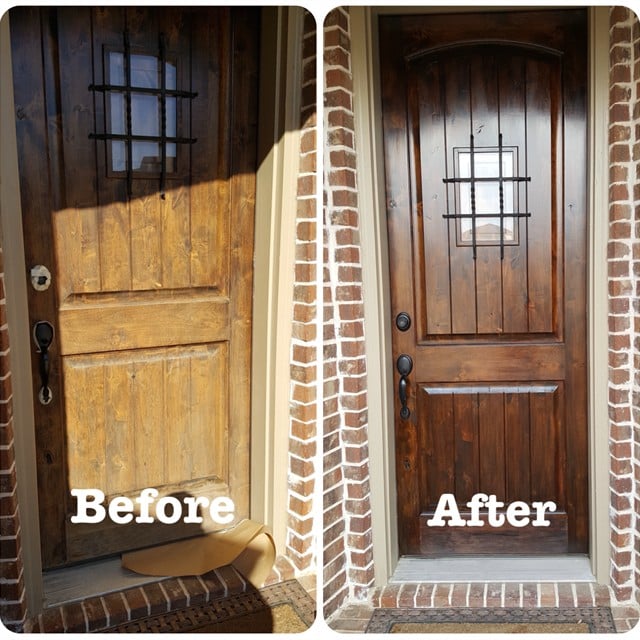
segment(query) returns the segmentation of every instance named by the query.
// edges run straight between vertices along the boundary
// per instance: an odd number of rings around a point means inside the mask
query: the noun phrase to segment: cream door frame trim
[[[256,245],[254,259],[254,301],[253,322],[251,442],[251,517],[272,527],[278,549],[283,549],[286,535],[287,481],[289,367],[295,246],[296,182],[299,163],[299,120],[300,52],[304,15],[303,9],[264,8],[261,38],[268,44],[261,57],[261,102],[259,108],[260,144],[268,144],[256,176]],[[32,384],[30,367],[21,364],[31,362],[31,341],[29,327],[15,126],[9,19],[8,11],[0,22],[0,139],[0,227],[3,247],[8,318],[11,348],[16,467],[21,525],[21,537],[28,616],[35,616],[42,611],[44,599],[40,545]]]
[[[393,399],[388,263],[388,245],[384,207],[384,181],[377,31],[377,18],[381,14],[455,12],[469,11],[460,7],[350,7],[352,41],[359,44],[352,47],[355,122],[358,153],[358,178],[361,220],[365,326],[367,339],[370,467],[375,577],[377,586],[386,584],[398,563],[397,508],[395,488],[393,425]],[[608,106],[608,7],[591,7],[589,11],[590,25],[589,111],[590,191],[588,195],[589,216],[588,277],[589,309],[588,344],[590,368],[589,410],[591,547],[590,556],[592,570],[599,584],[608,584],[610,568],[608,494],[609,480],[607,397],[607,295],[606,265],[608,229],[608,143],[607,128]],[[503,6],[484,9],[488,11],[506,10]]]
[[[257,171],[254,295],[254,326],[253,343],[251,477],[264,479],[263,483],[251,482],[251,514],[253,519],[267,524],[271,529],[277,549],[286,549],[287,505],[289,432],[290,352],[292,333],[297,201],[297,185],[300,151],[300,114],[302,74],[302,40],[304,28],[304,10],[296,7],[263,8],[259,156],[263,159]],[[257,323],[263,314],[265,320]]]

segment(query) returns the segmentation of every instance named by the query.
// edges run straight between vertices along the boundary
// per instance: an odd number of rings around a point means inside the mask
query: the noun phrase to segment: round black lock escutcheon
[[[397,316],[395,320],[396,326],[400,331],[406,331],[410,328],[411,324],[411,319],[408,313],[404,312],[400,312]]]

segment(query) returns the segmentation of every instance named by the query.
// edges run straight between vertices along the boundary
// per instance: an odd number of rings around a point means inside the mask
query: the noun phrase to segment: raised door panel
[[[524,339],[532,335],[561,335],[561,288],[563,227],[558,211],[558,182],[563,168],[557,139],[561,132],[561,67],[556,55],[528,57],[522,48],[486,46],[421,56],[410,60],[407,76],[408,123],[412,180],[415,270],[414,283],[415,312],[422,342],[457,336],[471,337],[503,336]],[[496,180],[477,183],[472,190],[469,184],[444,181],[469,177],[470,134],[473,140],[477,178]],[[502,175],[523,180],[504,183],[499,192],[497,157],[502,155]],[[479,217],[471,221],[471,199]],[[499,199],[505,215],[500,222]],[[507,69],[497,62],[507,59]],[[502,229],[503,243],[498,240]]]

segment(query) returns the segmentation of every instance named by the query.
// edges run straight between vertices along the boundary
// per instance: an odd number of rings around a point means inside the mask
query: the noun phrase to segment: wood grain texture
[[[514,527],[506,524],[498,528],[489,527],[487,523],[482,527],[428,527],[426,523],[434,513],[423,513],[421,517],[421,554],[426,557],[432,557],[494,555],[551,555],[564,553],[568,545],[568,519],[565,513],[548,514],[549,527],[535,527],[530,524],[524,527]],[[460,512],[461,519],[467,520],[471,517],[469,513]]]
[[[80,534],[64,523],[73,511],[70,488],[100,488],[108,494],[133,492],[149,486],[187,487],[202,481],[235,500],[237,517],[248,517],[252,292],[253,288],[253,227],[256,161],[259,11],[249,8],[65,7],[39,10],[19,9],[12,13],[16,100],[28,118],[17,119],[27,263],[48,265],[55,285],[45,294],[30,295],[30,321],[49,319],[57,330],[51,351],[53,402],[46,409],[37,404],[40,499],[44,567],[51,567],[128,548],[105,530],[105,540],[93,545],[88,530]],[[126,31],[132,54],[158,57],[162,33],[168,62],[175,65],[177,89],[198,93],[196,99],[176,98],[176,135],[197,139],[193,146],[178,144],[175,165],[168,167],[162,186],[160,172],[135,171],[129,185],[126,173],[113,166],[112,142],[90,137],[111,131],[112,95],[89,87],[111,82],[110,55],[123,52]],[[38,386],[37,359],[33,357],[34,385]],[[160,107],[145,114],[160,119]],[[166,540],[167,528],[157,540]]]
[[[408,390],[409,419],[400,419],[397,392],[395,432],[400,554],[422,554],[420,514],[446,490],[467,497],[474,491],[492,492],[512,501],[552,495],[567,513],[566,528],[553,540],[556,549],[586,552],[588,545],[588,508],[585,329],[586,172],[582,159],[586,157],[585,74],[586,19],[583,10],[482,13],[380,17],[381,82],[391,294],[391,321],[403,310],[415,321],[406,333],[392,328],[394,363],[401,353],[410,355],[414,363]],[[502,261],[497,240],[478,244],[476,258],[456,223],[442,216],[460,210],[461,187],[441,180],[458,176],[457,157],[469,151],[471,133],[476,151],[496,152],[501,132],[503,147],[513,154],[515,175],[531,179],[513,186],[515,210],[532,215],[514,222],[514,239],[506,243]],[[457,393],[455,388],[488,388],[503,385],[503,391]],[[525,389],[555,389],[544,393]],[[400,376],[394,371],[394,389]]]

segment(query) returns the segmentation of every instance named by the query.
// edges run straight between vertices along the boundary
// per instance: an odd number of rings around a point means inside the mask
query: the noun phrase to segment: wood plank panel
[[[60,311],[59,322],[61,353],[67,355],[89,352],[98,352],[180,344],[191,344],[225,340],[229,338],[229,300],[212,298],[194,298],[187,300],[177,300],[169,298],[159,302],[148,301],[117,304],[81,305],[67,306]]]
[[[229,44],[227,33],[229,21],[228,12],[223,11],[215,24],[196,20],[193,25],[193,46],[194,62],[192,72],[194,85],[200,87],[207,100],[195,100],[192,105],[193,136],[199,139],[198,162],[192,166],[190,248],[191,285],[216,287],[222,292],[227,291],[227,277],[224,267],[228,265],[227,243],[229,231],[225,216],[220,216],[218,212],[229,210],[229,185],[226,179],[229,173],[228,158],[221,151],[224,147],[230,115],[227,90],[229,60],[226,56]]]
[[[227,346],[223,344],[129,351],[112,354],[69,356],[64,359],[64,378],[77,389],[83,389],[85,394],[75,394],[66,399],[67,437],[69,444],[70,488],[100,488],[109,494],[171,484],[175,475],[190,480],[214,476],[224,481],[228,478],[227,435],[226,417],[227,407]],[[169,420],[177,415],[181,433]],[[183,402],[173,404],[179,394]],[[187,410],[178,415],[180,407]]]
[[[489,371],[495,381],[531,380],[534,373],[534,380],[562,379],[565,371],[564,346],[557,344],[519,344],[471,345],[446,345],[446,358],[440,346],[419,346],[418,351],[420,358],[414,360],[414,368],[416,379],[424,383],[439,382],[443,380],[461,382],[465,381],[472,382],[486,378]]]
[[[510,502],[518,499],[530,503],[531,498],[530,420],[529,393],[514,391],[505,393],[504,406],[505,440],[505,447],[507,452],[505,480],[506,486],[506,499]]]
[[[530,524],[524,527],[514,527],[506,524],[498,528],[490,527],[487,523],[482,527],[430,527],[425,523],[433,516],[431,511],[420,515],[420,529],[421,537],[420,552],[426,557],[491,555],[489,554],[538,555],[561,554],[566,553],[568,545],[568,519],[566,513],[548,514],[547,518],[551,524],[547,527],[534,527]],[[471,518],[470,513],[460,512],[461,518],[467,520]]]
[[[228,449],[228,395],[227,352],[226,345],[215,346],[215,355],[207,353],[198,354],[191,358],[190,378],[191,418],[190,430],[192,442],[195,444],[191,464],[191,477],[196,478],[211,475],[227,480],[229,471],[227,455],[233,455]]]
[[[551,95],[550,79],[558,70],[545,61],[528,59],[526,69],[527,79],[526,114],[528,171],[531,178],[528,206],[532,215],[527,221],[528,235],[528,263],[529,331],[533,333],[553,332],[553,308],[555,301],[553,285],[553,268],[554,264],[553,247],[558,230],[556,224],[558,215],[556,185],[552,171],[557,170],[559,159],[555,155],[555,142],[552,138],[552,119],[556,114],[550,109],[551,101],[558,98]]]
[[[518,147],[517,170],[519,176],[528,176],[528,162],[525,120],[525,92],[526,80],[524,60],[519,55],[503,59],[498,67],[500,125],[505,145]],[[527,225],[525,219],[515,219],[514,224],[518,231],[518,243],[505,245],[502,266],[503,324],[504,334],[528,333],[527,248],[528,244]],[[526,197],[528,186],[522,182],[513,186],[519,211],[527,212],[528,201]]]
[[[127,199],[127,189],[126,180],[112,177],[111,157],[105,141],[96,141],[96,157],[97,167],[96,174],[99,208],[99,224],[101,263],[101,291],[107,292],[128,291],[132,288],[131,228],[131,214]],[[93,47],[95,54],[93,60],[93,80],[98,84],[108,83],[111,79],[104,67],[108,67],[108,51],[123,51],[123,35],[125,27],[124,9],[113,7],[94,7],[92,11],[93,31]],[[109,98],[98,95],[94,101],[95,107],[95,132],[104,133],[106,128],[110,130],[108,119],[111,110],[104,102]]]
[[[449,393],[432,393],[430,388],[421,388],[418,398],[420,405],[419,415],[421,419],[418,427],[420,452],[419,459],[424,461],[419,467],[422,477],[421,487],[424,492],[420,501],[421,507],[425,508],[429,505],[435,505],[443,493],[452,493],[455,489],[454,465],[455,455],[455,446],[453,425],[454,419],[453,394]]]
[[[474,146],[478,148],[483,147],[496,148],[498,144],[499,130],[499,117],[497,67],[497,59],[492,55],[486,54],[473,57],[470,65],[471,111],[472,131],[474,135]],[[477,247],[477,258],[475,262],[476,285],[477,334],[498,334],[503,332],[502,289],[501,264],[499,242],[492,245]],[[497,201],[495,212],[500,211]],[[475,189],[482,188],[480,183]],[[463,252],[469,248],[461,248]]]
[[[190,397],[191,377],[191,358],[177,357],[168,357],[165,361],[164,383],[165,413],[164,420],[166,432],[166,441],[168,449],[166,476],[169,483],[176,483],[185,478],[191,479],[193,471],[191,462],[193,458],[194,449],[199,445],[193,434],[191,427],[192,422]]]
[[[164,417],[165,399],[163,394],[164,360],[166,356],[162,353],[151,353],[145,356],[143,351],[132,360],[131,369],[131,388],[130,401],[132,405],[132,426],[134,433],[136,467],[135,486],[142,488],[160,486],[166,483],[165,470],[165,440]]]
[[[63,369],[66,384],[77,392],[66,398],[65,406],[66,414],[66,432],[69,488],[98,488],[106,486],[106,479],[109,474],[105,454],[104,403],[104,368],[102,362],[92,365],[88,360],[75,363],[64,361]]]
[[[506,477],[507,459],[513,457],[513,453],[505,448],[505,432],[504,407],[505,395],[504,391],[490,393],[478,393],[478,400],[479,484],[480,491],[488,495],[495,494],[499,500],[504,500],[506,496]],[[520,425],[514,425],[517,429]]]
[[[410,77],[410,82],[415,85],[413,95],[417,105],[411,105],[411,113],[415,114],[409,129],[414,131],[414,144],[419,163],[414,171],[416,187],[420,189],[422,197],[414,219],[418,229],[415,234],[417,245],[417,255],[421,256],[420,269],[416,276],[417,287],[415,292],[417,320],[421,329],[420,338],[425,339],[430,335],[446,335],[451,333],[451,297],[449,273],[449,247],[448,234],[449,223],[443,216],[446,211],[446,187],[442,180],[447,174],[447,162],[444,125],[443,100],[441,93],[441,62],[436,60],[426,65],[417,65]]]
[[[455,446],[455,495],[457,500],[466,503],[476,493],[480,490],[479,481],[479,458],[480,454],[478,438],[478,398],[476,393],[465,394],[455,393],[453,397],[453,423],[450,427],[454,430]]]
[[[559,463],[564,457],[563,451],[565,444],[562,438],[560,417],[558,412],[559,404],[562,400],[559,386],[555,385],[545,392],[530,393],[531,461],[532,476],[531,481],[531,499],[536,500],[553,500],[563,509],[565,505],[561,476],[563,468]]]
[[[57,55],[54,45],[54,34],[48,33],[51,26],[49,9],[42,12],[36,7],[16,7],[11,10],[11,30],[16,131],[23,225],[25,232],[25,273],[33,264],[55,265],[55,253],[50,219],[40,217],[42,212],[48,212],[53,203],[58,208],[61,201],[59,173],[52,165],[60,145],[60,131],[56,120],[51,119],[47,103],[55,100],[57,81],[52,73]],[[66,454],[63,437],[62,418],[63,413],[61,371],[55,359],[51,364],[49,383],[51,388],[59,390],[53,397],[51,404],[45,407],[38,402],[34,404],[35,429],[42,554],[49,561],[60,562],[64,556],[64,545],[57,533],[64,527],[66,491]],[[55,284],[49,290],[35,293],[29,286],[27,292],[31,322],[43,319],[55,321],[56,288]],[[36,376],[39,364],[37,356],[34,352],[30,365]],[[58,349],[57,335],[51,348],[53,352]],[[55,151],[47,154],[48,144],[53,144]],[[49,131],[48,122],[54,125]]]
[[[60,299],[64,300],[70,293],[94,292],[100,290],[101,277],[100,268],[101,259],[95,177],[88,179],[88,175],[94,176],[95,156],[94,143],[89,137],[95,126],[91,93],[77,81],[77,77],[88,76],[87,71],[92,68],[92,43],[90,8],[67,8],[60,9],[58,24],[59,69],[60,79],[60,112],[63,135],[63,154],[65,158],[73,157],[76,161],[66,164],[63,174],[63,190],[67,204],[61,221],[56,213],[53,214],[58,266],[61,275],[60,288]]]
[[[475,271],[475,264],[471,247],[458,247],[456,241],[455,224],[453,220],[450,224],[449,243],[451,290],[451,311],[452,333],[457,334],[475,334],[477,327],[477,317]],[[470,99],[470,59],[464,55],[446,61],[445,66],[444,82],[446,95],[446,137],[448,149],[469,148],[471,128]],[[455,189],[453,185],[448,185],[448,199],[450,203],[455,202]],[[452,164],[453,160],[450,152],[447,162]],[[453,177],[453,167],[449,172],[449,177]]]
[[[104,366],[104,415],[106,460],[109,461],[109,472],[106,476],[104,491],[109,495],[118,495],[135,485],[135,470],[137,464],[131,400],[132,393],[131,386],[131,363],[126,361],[122,363],[112,363]]]

